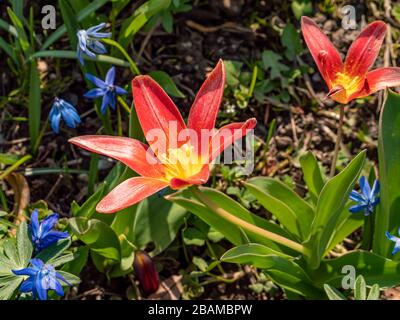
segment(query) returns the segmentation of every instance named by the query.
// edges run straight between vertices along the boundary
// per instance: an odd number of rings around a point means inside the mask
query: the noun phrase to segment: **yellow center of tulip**
[[[167,152],[168,153],[160,154],[157,156],[161,162],[165,167],[165,180],[169,181],[173,178],[187,179],[200,172],[202,168],[205,163],[202,159],[194,149],[194,146],[190,145],[190,143],[187,143],[178,148],[169,148]]]
[[[343,72],[339,72],[336,77],[332,84],[333,89],[334,88],[340,86],[344,89],[342,90],[335,95],[334,95],[338,100],[338,97],[341,101],[343,99],[345,100],[349,98],[350,96],[359,91],[362,83],[363,78],[359,76],[352,76],[347,74]]]

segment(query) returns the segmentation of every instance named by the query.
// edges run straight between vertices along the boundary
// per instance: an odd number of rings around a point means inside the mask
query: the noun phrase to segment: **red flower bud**
[[[139,250],[135,252],[134,266],[134,270],[144,294],[147,296],[157,291],[159,284],[159,278],[158,273],[152,260],[150,256],[144,251]]]

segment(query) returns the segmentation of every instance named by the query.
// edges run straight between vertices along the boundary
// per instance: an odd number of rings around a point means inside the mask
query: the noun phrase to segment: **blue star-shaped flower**
[[[87,55],[88,57],[95,58],[97,54],[103,54],[107,52],[105,46],[97,39],[106,38],[110,38],[112,34],[110,33],[98,32],[107,25],[104,23],[99,23],[101,24],[91,27],[86,30],[79,30],[77,33],[78,40],[77,51],[77,56],[81,64],[84,65],[83,54]]]
[[[80,117],[77,111],[73,105],[69,103],[62,99],[56,97],[52,106],[51,110],[49,114],[49,119],[52,129],[55,133],[59,133],[60,126],[61,117],[66,124],[69,128],[75,128],[81,121]]]
[[[388,232],[386,232],[386,237],[391,241],[395,242],[395,244],[394,248],[392,252],[392,256],[393,255],[400,251],[400,238],[392,235]],[[399,235],[400,235],[400,227],[398,231]]]
[[[365,176],[361,176],[360,182],[361,194],[357,191],[353,190],[350,195],[350,199],[358,203],[348,209],[352,213],[357,213],[363,211],[365,216],[369,215],[374,212],[374,207],[378,204],[380,200],[378,195],[380,190],[380,185],[378,180],[375,180],[372,189],[371,188]]]
[[[115,67],[111,67],[107,72],[106,77],[104,81],[90,74],[86,74],[86,78],[98,87],[93,89],[92,89],[83,95],[88,98],[94,99],[99,97],[103,97],[101,107],[101,113],[104,114],[106,113],[107,107],[109,104],[112,109],[115,109],[116,103],[116,96],[121,95],[128,94],[126,90],[118,86],[114,85],[115,77]]]
[[[38,210],[36,209],[32,212],[31,219],[31,223],[29,226],[29,230],[31,234],[31,239],[35,248],[36,252],[38,252],[48,247],[57,242],[61,239],[68,238],[69,234],[67,232],[63,232],[52,230],[58,221],[58,214],[53,214],[47,217],[40,223],[38,217]]]
[[[38,259],[31,259],[29,263],[33,266],[18,270],[11,270],[15,275],[28,276],[28,277],[21,285],[19,289],[20,292],[25,293],[32,292],[34,299],[47,300],[47,291],[52,290],[59,296],[64,296],[64,291],[60,282],[61,280],[65,283],[70,286],[71,284],[55,270],[54,266],[48,264],[44,264],[42,260]]]

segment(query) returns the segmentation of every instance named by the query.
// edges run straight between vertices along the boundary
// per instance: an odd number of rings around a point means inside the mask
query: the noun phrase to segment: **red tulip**
[[[329,90],[328,96],[337,102],[345,104],[354,99],[364,97],[387,87],[400,86],[400,68],[395,67],[379,68],[372,71],[368,71],[374,63],[379,53],[386,31],[386,24],[381,21],[376,21],[366,26],[352,44],[343,63],[339,53],[324,33],[319,28],[313,20],[307,17],[302,17],[301,24],[302,32],[306,43],[314,59],[323,78],[328,86]]]
[[[254,128],[257,121],[253,118],[241,123],[233,123],[216,130],[214,128],[218,111],[223,95],[225,80],[224,64],[221,59],[200,89],[191,108],[188,119],[187,126],[174,103],[157,83],[148,76],[138,76],[133,79],[132,84],[134,103],[139,121],[150,147],[136,140],[122,137],[104,136],[82,136],[69,139],[71,143],[93,152],[108,156],[122,162],[140,175],[124,181],[108,194],[97,206],[97,211],[104,213],[113,213],[132,205],[168,186],[174,189],[180,189],[192,185],[206,183],[209,177],[209,165],[214,158],[236,140],[247,134],[248,130]],[[210,134],[204,140],[204,133],[215,130]]]
[[[157,291],[159,286],[159,278],[158,273],[154,264],[150,256],[144,251],[139,250],[135,252],[134,263],[134,268],[135,274],[139,282],[144,294],[147,296]]]

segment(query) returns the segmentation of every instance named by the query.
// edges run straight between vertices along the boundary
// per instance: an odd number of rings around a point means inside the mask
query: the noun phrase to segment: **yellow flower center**
[[[181,147],[177,148],[168,148],[167,153],[161,154],[157,156],[161,162],[165,167],[165,180],[169,182],[173,178],[187,179],[200,172],[202,168],[205,163],[202,159],[202,157],[198,155],[198,153],[194,151],[194,146],[190,145],[190,143],[184,143]]]
[[[353,94],[359,91],[362,83],[363,78],[359,76],[349,76],[349,75],[345,73],[339,72],[333,82],[333,87],[337,86],[341,86],[344,88],[345,94],[347,98],[351,96]]]

